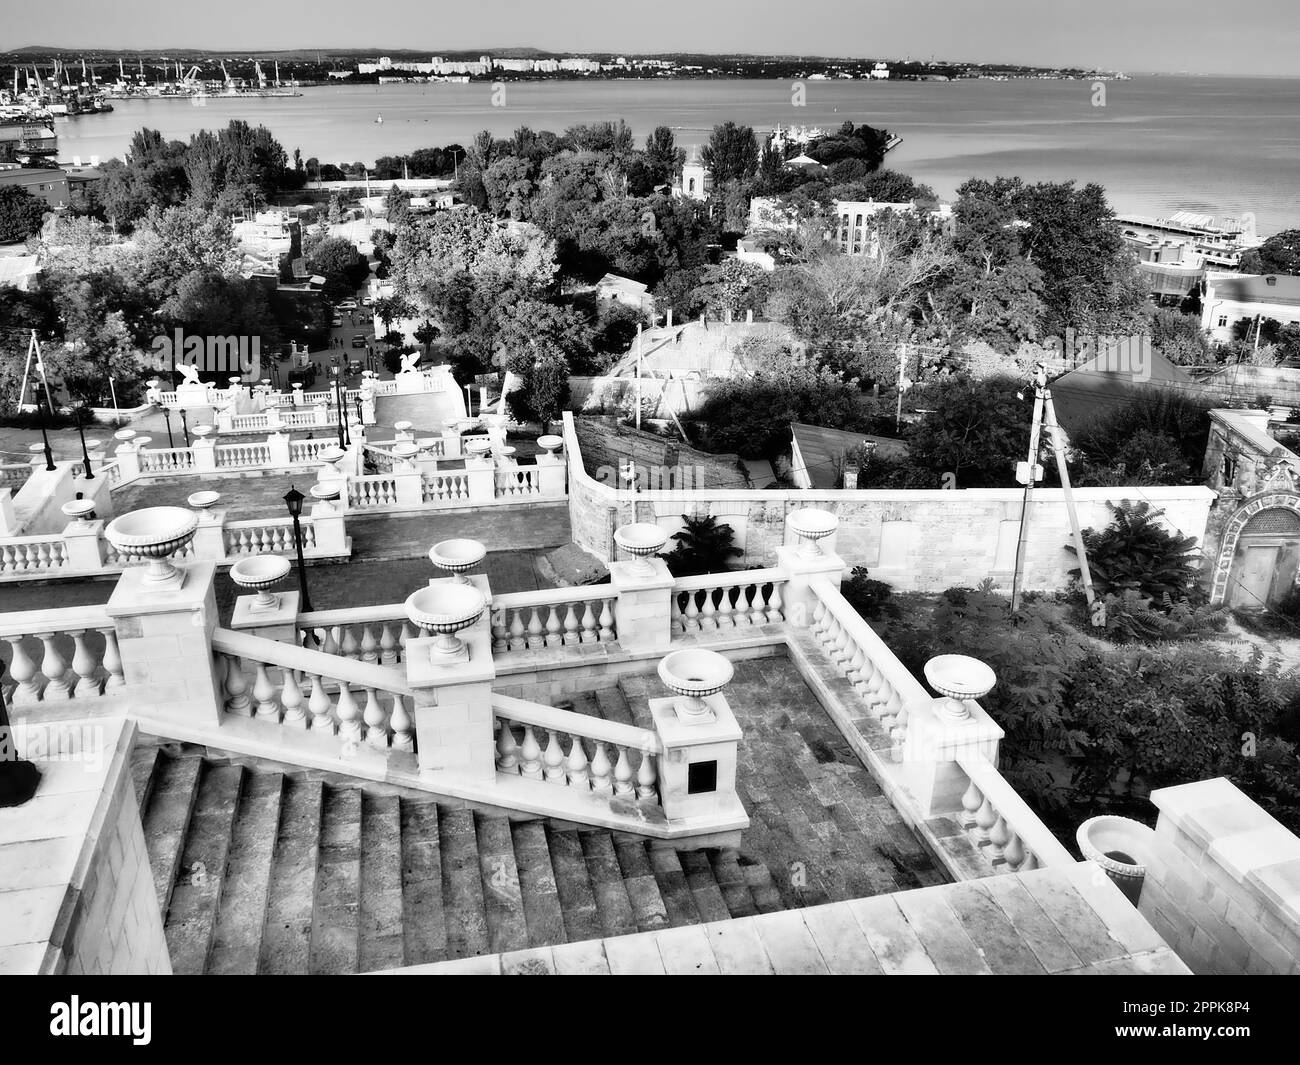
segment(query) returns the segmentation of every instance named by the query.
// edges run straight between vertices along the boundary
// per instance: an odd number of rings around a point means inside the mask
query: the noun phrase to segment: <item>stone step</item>
[[[447,928],[447,949],[449,958],[462,958],[490,953],[485,907],[483,880],[480,866],[473,812],[467,809],[448,810],[444,808],[439,812],[439,831],[442,861],[444,910]]]
[[[284,782],[282,813],[278,827],[268,892],[267,907],[258,965],[258,973],[303,975],[309,972],[314,907],[321,843],[321,829],[324,786],[321,781],[288,776]]]
[[[142,818],[147,852],[149,856],[160,911],[166,919],[184,845],[186,833],[198,791],[203,760],[196,757],[174,758],[160,754],[155,767],[147,809]]]
[[[575,943],[604,936],[604,928],[599,913],[579,833],[575,829],[561,830],[547,826],[546,831],[551,861],[567,940]]]
[[[625,888],[639,931],[652,931],[666,927],[669,923],[665,906],[644,839],[614,837],[614,846],[621,870]]]
[[[237,765],[206,765],[201,773],[197,797],[187,830],[179,869],[164,928],[173,970],[177,975],[200,975],[206,971],[213,939],[222,889],[227,879],[227,866],[236,811],[243,783],[244,769]]]
[[[484,908],[491,952],[506,953],[527,948],[529,944],[528,929],[510,823],[506,817],[479,814],[474,817],[483,890]]]
[[[326,787],[321,819],[320,852],[310,946],[309,972],[313,974],[342,974],[358,972],[361,869],[361,835],[362,791],[355,787]]]
[[[208,957],[207,973],[223,975],[250,975],[256,973],[267,911],[269,885],[282,805],[284,778],[281,773],[246,773],[232,829],[232,836],[211,950]]]
[[[160,756],[160,749],[155,745],[136,742],[131,754],[131,774],[138,807],[142,816],[147,808],[157,762]]]
[[[758,910],[762,913],[778,912],[786,908],[779,891],[773,881],[770,871],[766,865],[752,860],[746,861],[742,859],[739,864],[743,877]]]
[[[582,847],[604,937],[634,933],[638,930],[635,913],[627,892],[612,838],[608,832],[578,832]]]
[[[618,687],[599,689],[594,693],[601,716],[605,719],[630,726],[634,724],[633,717],[629,704],[622,691]]]
[[[598,702],[594,693],[586,691],[572,693],[574,694],[558,705],[574,712],[598,718],[603,716]]]
[[[405,965],[403,929],[404,911],[402,876],[402,846],[401,801],[398,796],[362,794],[361,823],[361,871],[359,972],[368,972]]]
[[[514,842],[513,846],[527,925],[529,945],[535,947],[565,943],[566,939],[564,920],[544,824],[541,820],[514,822],[511,827]]]
[[[668,924],[674,927],[700,923],[700,914],[677,851],[673,847],[648,844],[649,858],[664,906]]]
[[[671,695],[655,675],[632,675],[620,678],[618,688],[627,704],[634,724],[639,727],[653,730],[654,724],[649,705],[649,699]]]
[[[677,856],[689,887],[701,922],[706,923],[729,919],[731,915],[710,863],[707,852],[701,850],[679,852]]]
[[[435,802],[406,801],[401,802],[401,839],[403,920],[402,927],[406,965],[414,965],[446,960],[448,956],[448,932],[443,897],[443,875],[439,823],[440,809]]]
[[[734,851],[729,850],[709,851],[709,861],[731,917],[743,917],[755,915],[758,911]]]

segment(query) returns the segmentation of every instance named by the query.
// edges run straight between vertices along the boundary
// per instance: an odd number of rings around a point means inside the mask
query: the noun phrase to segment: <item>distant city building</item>
[[[753,197],[750,202],[749,216],[747,229],[751,232],[766,230],[791,231],[797,228],[799,219],[796,209],[787,205],[778,197]]]
[[[890,76],[890,71],[887,63],[881,62],[876,62],[870,74],[871,78],[879,80],[887,80]]]
[[[1248,275],[1208,272],[1205,279],[1205,292],[1202,298],[1202,327],[1215,341],[1224,342],[1232,340],[1237,323],[1246,320],[1250,322],[1272,320],[1284,325],[1300,323],[1300,277],[1288,275]]]
[[[72,201],[67,176],[62,170],[53,168],[25,168],[11,164],[0,164],[0,187],[18,187],[43,200],[51,209],[60,209],[68,207]]]
[[[877,215],[887,211],[899,214],[916,215],[916,206],[910,201],[896,203],[870,200],[866,201],[834,201],[833,208],[838,225],[833,238],[842,252],[855,255],[861,254],[874,255],[879,248],[872,219]]]
[[[700,157],[698,149],[693,148],[689,157],[683,166],[680,182],[673,190],[674,196],[702,201],[707,199],[712,187],[711,173]]]
[[[1116,220],[1125,239],[1134,246],[1164,241],[1187,242],[1204,257],[1208,269],[1230,269],[1238,267],[1241,253],[1262,243],[1255,230],[1254,217],[1248,214],[1240,218],[1226,218],[1218,225],[1213,215],[1178,210],[1166,219],[1137,215],[1118,215]]]
[[[612,273],[607,273],[596,283],[596,295],[598,300],[616,302],[643,312],[653,311],[654,302],[646,284]]]

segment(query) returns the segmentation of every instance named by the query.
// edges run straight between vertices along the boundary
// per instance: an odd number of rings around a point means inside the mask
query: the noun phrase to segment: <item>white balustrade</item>
[[[492,698],[496,737],[497,772],[575,788],[603,796],[659,802],[658,779],[658,760],[663,748],[655,732],[523,700],[494,694]]]
[[[126,686],[114,623],[101,607],[80,607],[52,610],[0,614],[0,647],[7,648],[7,667],[0,662],[0,686],[16,708],[40,703],[88,700],[117,693]]]
[[[254,467],[272,465],[271,449],[267,443],[250,443],[248,444],[223,444],[215,446],[215,460],[218,468]]]
[[[32,466],[28,463],[12,464],[0,465],[0,489],[7,488],[12,488],[15,492],[25,484],[32,472]]]
[[[491,623],[494,653],[514,652],[589,643],[614,641],[617,636],[614,605],[617,595],[609,585],[580,588],[551,589],[494,596]]]
[[[448,472],[444,473],[427,473],[422,476],[422,501],[426,503],[437,502],[466,502],[469,498],[469,480],[463,472]]]
[[[288,518],[278,519],[258,519],[227,522],[223,531],[226,558],[231,558],[266,553],[287,555],[296,553],[292,521]],[[312,550],[316,545],[315,530],[310,519],[300,519],[304,553]]]
[[[192,448],[141,449],[137,453],[139,467],[142,473],[171,473],[187,471],[196,468],[196,459]]]
[[[785,616],[782,590],[787,578],[785,571],[778,568],[703,575],[675,580],[673,586],[673,604],[672,631],[674,635],[741,628],[783,621]]]
[[[321,652],[368,663],[393,666],[403,661],[407,641],[420,635],[407,617],[404,604],[310,612],[298,616],[299,639],[313,639]]]
[[[25,574],[41,574],[57,572],[67,566],[67,551],[61,534],[49,534],[41,536],[6,537],[0,544],[0,575]]]
[[[396,505],[398,499],[396,482],[391,475],[380,474],[348,478],[348,502],[350,507],[361,508]]]
[[[540,471],[536,466],[509,466],[495,470],[495,489],[498,497],[522,497],[541,494]]]
[[[334,441],[328,439],[292,440],[289,445],[290,460],[295,463],[309,463],[319,461],[319,452],[334,445]]]
[[[957,763],[968,779],[968,786],[961,798],[961,809],[957,815],[962,827],[996,872],[1025,872],[1043,866],[1073,866],[1077,861],[1032,810],[992,763],[983,757],[957,758]]]

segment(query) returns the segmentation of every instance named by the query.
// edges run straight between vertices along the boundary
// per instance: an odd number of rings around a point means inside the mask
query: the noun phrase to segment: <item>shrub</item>
[[[897,604],[891,601],[893,587],[884,582],[869,578],[866,567],[855,567],[852,571],[849,580],[843,584],[841,591],[845,598],[865,620],[876,620],[884,616],[898,619],[901,615]]]
[[[1195,639],[1223,629],[1229,613],[1226,607],[1211,608],[1207,605],[1194,606],[1186,600],[1173,601],[1167,596],[1157,605],[1135,590],[1126,588],[1122,594],[1107,594],[1101,599],[1106,634],[1120,643],[1138,642],[1151,643],[1174,640]]]
[[[710,516],[695,518],[683,515],[685,527],[672,535],[676,545],[665,557],[671,573],[677,577],[697,575],[725,570],[730,559],[743,555],[743,551],[734,546],[734,530],[728,523],[719,524],[716,517]]]
[[[1158,520],[1161,514],[1145,502],[1132,503],[1108,504],[1113,514],[1112,524],[1100,532],[1092,529],[1083,530],[1083,539],[1093,583],[1099,595],[1122,594],[1127,590],[1137,591],[1149,600],[1176,602],[1188,598],[1196,584],[1196,540],[1165,529]],[[1075,545],[1067,544],[1066,549],[1077,556]],[[1069,571],[1077,578],[1082,574],[1079,568]]]

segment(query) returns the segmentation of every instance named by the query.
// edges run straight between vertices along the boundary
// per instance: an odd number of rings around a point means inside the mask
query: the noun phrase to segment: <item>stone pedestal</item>
[[[290,436],[286,433],[277,431],[269,434],[267,438],[267,443],[270,455],[270,463],[275,468],[284,468],[290,465],[291,461],[290,454]]]
[[[224,529],[226,514],[226,509],[209,509],[198,512],[198,524],[192,544],[195,558],[213,561],[225,560],[226,555]]]
[[[7,487],[0,487],[0,535],[17,535],[17,522],[13,502],[14,489]]]
[[[89,521],[74,521],[69,523],[63,531],[66,563],[69,569],[80,572],[98,572],[104,568],[104,544],[102,533],[105,523],[101,518]]]
[[[114,454],[123,481],[138,478],[140,474],[139,456],[136,448],[127,443],[123,443],[116,450]]]
[[[627,651],[667,651],[671,637],[672,602],[671,589],[674,580],[664,559],[655,557],[648,560],[653,570],[652,574],[642,574],[635,562],[610,562],[609,567],[611,585],[618,593],[615,609],[618,642]]]
[[[901,762],[904,783],[925,818],[961,810],[961,797],[969,782],[965,773],[957,764],[958,759],[985,759],[996,767],[1000,741],[1005,733],[980,706],[972,702],[967,703],[971,716],[963,721],[954,720],[945,713],[947,698],[919,698],[907,703],[907,732],[895,760]]]
[[[453,428],[442,429],[441,436],[443,443],[443,458],[461,458],[462,453],[461,444],[461,437],[459,431]]]
[[[469,505],[488,503],[495,499],[495,465],[491,459],[477,458],[465,458],[465,470],[469,496],[468,501]]]
[[[404,654],[408,686],[417,690],[414,713],[420,772],[442,774],[485,782],[496,780],[494,717],[490,698],[497,671],[492,657],[489,615],[487,610],[474,627],[457,634],[467,647],[467,659],[444,666],[434,665],[430,657],[435,638],[425,637],[408,640]]]
[[[838,590],[842,579],[845,563],[838,555],[822,553],[815,555],[805,555],[801,546],[787,545],[776,548],[778,565],[789,577],[782,591],[786,621],[790,624],[801,628],[810,626],[814,615],[814,600],[809,590],[810,582],[819,579],[826,579]]]
[[[738,744],[743,734],[723,693],[703,698],[711,713],[696,720],[678,714],[678,697],[650,699],[649,707],[663,750],[659,763],[659,786],[662,805],[669,820],[706,817],[733,810],[740,805],[735,790]]]
[[[539,454],[536,458],[536,462],[539,472],[539,483],[541,495],[548,497],[563,497],[566,489],[566,462],[562,457],[554,454]]]
[[[220,723],[222,700],[221,688],[211,644],[218,621],[214,587],[215,563],[204,561],[174,563],[183,576],[180,586],[156,591],[145,581],[146,567],[130,567],[123,572],[105,608],[115,624],[125,680],[130,689],[133,711],[145,717],[176,719],[212,727]]]
[[[407,507],[419,507],[423,501],[423,480],[421,471],[418,466],[398,460],[394,463],[392,474],[394,483],[397,505]]]
[[[196,470],[216,470],[217,466],[215,451],[215,441],[208,437],[202,437],[195,440],[192,446]]]
[[[313,505],[310,513],[315,534],[316,551],[324,554],[339,555],[348,553],[348,544],[344,516],[345,502],[342,498],[332,503],[318,502]]]
[[[277,599],[277,606],[263,610],[256,607],[257,595],[241,595],[236,598],[229,628],[295,646],[299,643],[297,632],[297,620],[300,604],[300,591],[294,590],[273,592]]]

